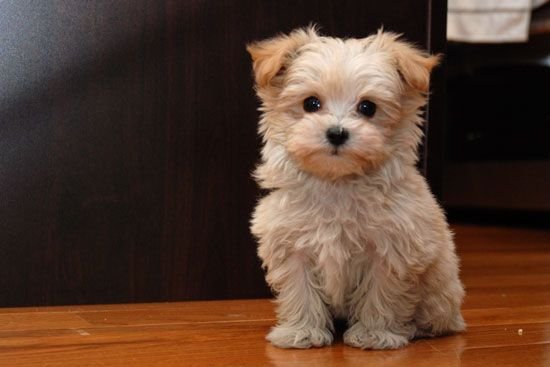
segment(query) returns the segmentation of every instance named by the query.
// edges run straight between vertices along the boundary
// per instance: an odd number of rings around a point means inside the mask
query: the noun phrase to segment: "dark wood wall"
[[[246,43],[317,21],[326,35],[363,37],[380,27],[404,33],[408,39],[440,51],[445,28],[432,21],[444,17],[445,7],[428,1],[389,0],[382,3],[377,1],[198,1],[121,0],[113,1],[7,0],[0,2],[0,306],[72,304],[260,297],[269,295],[248,229],[249,215],[259,194],[250,176],[258,154],[259,141],[256,135],[257,101],[253,93]],[[441,116],[436,108],[429,114],[433,124]]]

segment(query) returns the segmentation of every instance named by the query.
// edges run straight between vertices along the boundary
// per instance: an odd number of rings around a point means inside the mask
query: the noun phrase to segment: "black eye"
[[[367,117],[373,117],[376,111],[376,104],[368,100],[363,100],[358,104],[357,109],[357,111],[361,114]]]
[[[317,97],[311,96],[307,98],[306,98],[303,103],[303,107],[305,111],[310,113],[315,112],[321,109],[321,104],[320,100]]]

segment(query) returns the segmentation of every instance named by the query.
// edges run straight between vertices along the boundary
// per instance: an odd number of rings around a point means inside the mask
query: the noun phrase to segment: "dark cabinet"
[[[550,146],[547,141],[550,130],[550,118],[547,89],[550,84],[550,66],[547,61],[550,48],[550,34],[531,35],[529,42],[505,44],[475,44],[451,43],[449,48],[448,79],[448,96],[447,159],[444,176],[445,186],[443,197],[451,214],[458,214],[457,219],[493,221],[502,220],[508,217],[517,223],[532,225],[540,221],[543,226],[549,227],[550,199]],[[547,8],[550,15],[550,3]]]
[[[141,0],[95,1],[55,1],[5,0],[0,5],[0,306],[129,302],[260,297],[269,295],[255,252],[255,244],[248,231],[249,215],[259,194],[250,174],[258,157],[259,140],[256,136],[257,102],[253,92],[250,63],[244,44],[315,21],[326,35],[363,37],[380,27],[404,33],[407,38],[437,53],[444,49],[445,1],[383,1],[175,1]],[[438,190],[438,134],[441,124],[442,67],[435,72],[429,115],[428,160],[424,162],[433,187]]]

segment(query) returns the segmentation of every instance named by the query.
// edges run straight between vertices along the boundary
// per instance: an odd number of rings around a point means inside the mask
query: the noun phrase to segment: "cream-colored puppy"
[[[436,56],[429,56],[399,39],[398,35],[381,31],[364,39],[340,39],[321,36],[311,27],[249,45],[248,50],[252,57],[257,93],[262,102],[259,132],[263,138],[262,160],[255,173],[260,186],[272,191],[258,203],[253,215],[251,231],[259,240],[258,253],[267,272],[266,280],[277,295],[278,323],[266,338],[276,346],[288,348],[304,348],[332,344],[333,317],[346,318],[349,326],[343,342],[354,347],[380,349],[402,347],[415,337],[434,336],[463,330],[465,326],[460,310],[464,290],[458,276],[458,262],[451,234],[444,215],[416,167],[418,145],[421,139],[421,108],[425,105],[430,72],[439,60]]]

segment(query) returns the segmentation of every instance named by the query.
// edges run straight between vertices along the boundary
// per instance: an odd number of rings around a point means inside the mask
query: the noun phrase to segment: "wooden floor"
[[[0,309],[0,367],[31,366],[315,366],[484,366],[550,366],[550,231],[455,226],[457,243],[463,263],[462,278],[468,289],[463,313],[469,326],[468,331],[460,335],[414,342],[407,348],[396,351],[363,351],[342,345],[340,336],[332,347],[308,350],[280,350],[266,343],[263,337],[274,322],[273,305],[267,300],[97,306],[8,309]]]

